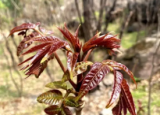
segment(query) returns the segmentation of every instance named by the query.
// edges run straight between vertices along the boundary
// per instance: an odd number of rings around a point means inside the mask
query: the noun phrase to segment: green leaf
[[[48,91],[44,93],[39,96],[38,96],[37,100],[39,103],[43,103],[51,105],[55,104],[61,100],[62,99],[63,99],[62,93],[58,90],[51,90],[49,91]]]
[[[54,89],[60,88],[66,90],[67,90],[67,84],[65,82],[61,81],[56,81],[52,82],[46,85],[46,87],[48,87]]]
[[[73,107],[78,107],[79,106],[77,102],[75,101],[75,97],[71,96],[67,97],[64,101],[64,103],[66,106]]]

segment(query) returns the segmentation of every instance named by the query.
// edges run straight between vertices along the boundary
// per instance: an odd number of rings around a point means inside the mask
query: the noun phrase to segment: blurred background
[[[53,31],[55,35],[56,35],[63,39],[63,37],[58,30],[57,26],[62,27],[65,22],[71,33],[75,31],[79,24],[81,24],[79,35],[79,39],[83,42],[91,38],[98,30],[103,34],[107,33],[111,33],[121,39],[121,53],[113,57],[108,56],[106,51],[103,49],[95,50],[91,60],[99,62],[105,59],[111,58],[126,65],[133,73],[138,84],[138,88],[137,88],[125,73],[124,76],[128,79],[138,113],[138,115],[160,115],[160,101],[159,97],[160,93],[160,58],[160,50],[159,46],[160,40],[160,0],[0,0],[0,67],[0,115],[45,115],[43,109],[48,106],[36,102],[36,97],[46,90],[45,85],[51,81],[60,79],[63,74],[56,61],[56,60],[51,61],[48,66],[38,80],[33,75],[27,79],[23,79],[26,77],[23,72],[19,71],[18,63],[20,63],[23,59],[16,56],[16,49],[19,43],[22,38],[16,35],[8,37],[10,30],[14,27],[20,25],[25,22],[33,22],[31,23],[41,22],[41,26]],[[84,115],[112,115],[111,109],[104,109],[108,101],[112,91],[113,77],[112,75],[108,75],[95,90],[91,92],[85,97],[86,103],[82,113]],[[67,62],[63,52],[58,51],[58,54],[61,55],[61,59],[64,64]]]

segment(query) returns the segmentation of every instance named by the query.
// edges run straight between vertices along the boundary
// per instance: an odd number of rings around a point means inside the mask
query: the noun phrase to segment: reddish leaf
[[[124,65],[120,63],[114,62],[116,61],[109,60],[105,60],[101,63],[107,64],[113,68],[113,69],[118,70],[123,70],[124,71],[129,75],[136,85],[137,85],[135,80],[134,77],[133,73]]]
[[[78,57],[79,54],[77,53],[73,53],[68,51],[67,54],[67,67],[69,71],[73,70],[73,68],[74,68],[77,61]]]
[[[69,45],[68,44],[68,43],[62,40],[61,40],[58,38],[54,36],[47,36],[45,37],[39,37],[31,39],[30,41],[37,41],[42,43],[42,44],[35,46],[29,50],[22,54],[23,55],[36,51],[42,49],[44,47],[49,46],[50,48],[50,49],[46,51],[45,56],[42,61],[42,62],[46,60],[51,56],[49,55],[52,55],[56,50]]]
[[[53,106],[50,106],[44,109],[45,113],[49,115],[53,115],[58,114],[61,110],[62,109],[58,107],[60,106],[55,105],[51,105]]]
[[[121,114],[122,108],[121,102],[120,100],[117,104],[112,110],[113,115],[123,115]]]
[[[136,81],[135,81],[133,73],[124,65],[120,63],[116,63],[116,65],[112,67],[118,67],[114,69],[121,70],[125,71],[128,75],[129,75],[136,85],[137,85]]]
[[[17,65],[19,66],[28,61],[32,59],[34,56],[32,56],[28,58],[22,62]]]
[[[62,108],[63,109],[60,114],[61,115],[72,115],[72,113],[69,109],[69,108],[63,105]]]
[[[26,54],[34,52],[42,49],[48,45],[52,45],[51,44],[47,42],[48,43],[45,43],[35,46],[31,48],[27,51],[22,54],[22,55],[26,55]]]
[[[73,47],[75,52],[80,52],[81,48],[81,45],[77,35],[78,35],[79,26],[78,28],[75,34],[76,35],[73,35],[71,34],[66,26],[67,25],[64,25],[64,29],[58,28],[65,38],[70,42]]]
[[[32,43],[31,41],[26,43],[26,41],[27,41],[37,36],[38,36],[40,35],[36,32],[32,32],[30,35],[26,36],[25,35],[23,40],[22,40],[17,48],[17,56],[19,56],[22,51],[30,46]]]
[[[130,114],[133,115],[137,115],[135,111],[136,111],[133,99],[129,89],[129,87],[125,79],[124,78],[121,84],[121,89],[122,87],[121,92],[121,94],[119,100],[119,102],[117,104],[112,110],[113,115],[122,115],[122,111],[123,109],[123,114],[126,115],[127,114],[127,110],[129,110]]]
[[[55,36],[45,36],[43,37],[36,37],[30,40],[31,41],[43,42],[41,43],[45,42],[57,42],[61,41],[64,42],[64,41]]]
[[[90,90],[94,89],[99,83],[100,82],[102,81],[104,77],[109,71],[110,70],[107,65],[105,65],[101,63],[94,63],[92,66],[91,70],[90,70],[86,76],[83,81],[80,89],[79,95],[78,99],[79,98],[83,96]]]
[[[21,25],[16,27],[11,30],[9,36],[16,32],[29,29],[34,29],[40,25],[39,21],[38,23],[35,24],[31,23],[24,23]]]
[[[42,58],[43,58],[50,48],[52,46],[47,45],[47,46],[41,48],[30,61],[29,64],[32,64],[39,60],[41,63]]]
[[[116,48],[118,48],[121,46],[119,44],[120,42],[121,41],[114,36],[106,34],[106,35],[99,36],[99,33],[97,34],[92,38],[84,44],[83,48],[83,52],[86,52],[92,48],[94,48],[98,46],[107,48],[107,49],[112,51],[113,52],[115,51],[112,49]]]
[[[118,71],[114,71],[114,84],[112,93],[111,98],[108,103],[106,107],[107,108],[108,108],[118,99],[121,92],[121,83],[123,79],[123,75]]]
[[[137,115],[136,112],[136,111],[133,99],[130,91],[129,88],[127,81],[124,79],[123,79],[122,83],[121,87],[122,85],[122,94],[126,104],[129,111],[132,115]]]
[[[47,59],[49,60],[47,60],[42,63],[41,64],[41,59],[44,57],[45,53],[45,51],[49,49],[49,48],[47,45],[48,48],[40,49],[42,50],[38,51],[38,53],[33,57],[34,56],[31,57],[19,64],[20,65],[30,60],[29,64],[22,68],[21,70],[23,70],[27,68],[28,68],[25,74],[29,76],[33,74],[38,78],[39,76],[47,66],[48,61],[52,59],[53,59],[53,55],[52,55]]]

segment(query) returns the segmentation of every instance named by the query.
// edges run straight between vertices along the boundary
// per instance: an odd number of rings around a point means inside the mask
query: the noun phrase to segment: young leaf
[[[129,75],[136,85],[137,85],[136,81],[135,81],[133,73],[124,65],[120,63],[117,63],[115,67],[117,67],[124,71]]]
[[[29,29],[34,29],[40,25],[39,21],[38,23],[35,24],[31,23],[24,23],[21,25],[16,27],[11,30],[9,36],[16,32]]]
[[[62,107],[61,112],[57,115],[72,115],[72,113],[69,109],[69,108],[64,105],[62,105]]]
[[[74,68],[77,61],[78,57],[79,54],[77,53],[73,53],[69,51],[67,53],[67,69],[70,71],[72,71]]]
[[[56,105],[52,105],[46,108],[44,109],[46,110],[44,110],[46,114],[51,115],[72,115],[72,114],[68,107],[67,107],[63,105],[60,107]]]
[[[44,93],[39,96],[38,96],[37,100],[39,103],[43,103],[51,105],[55,104],[61,100],[62,99],[63,99],[62,93],[58,90],[51,90],[49,91],[48,91]]]
[[[86,71],[88,66],[92,66],[93,63],[89,61],[83,61],[85,62],[80,62],[76,63],[76,64],[73,74],[74,72],[74,76],[78,75]]]
[[[17,56],[19,56],[22,52],[23,50],[29,47],[32,43],[31,41],[26,43],[26,41],[27,41],[35,37],[39,36],[40,35],[36,32],[33,32],[27,36],[24,36],[24,39],[22,40],[17,48]]]
[[[70,42],[73,47],[75,52],[80,52],[81,48],[81,46],[80,42],[78,38],[78,34],[79,26],[78,29],[76,31],[75,35],[73,35],[71,34],[66,26],[67,25],[64,25],[64,29],[58,28],[65,38]]]
[[[116,49],[120,47],[119,43],[120,45],[120,39],[117,39],[115,36],[107,34],[105,35],[99,36],[99,33],[97,34],[92,38],[84,44],[83,48],[83,52],[86,52],[91,49],[99,46],[101,47],[105,47],[106,48],[112,52],[114,52],[113,48],[114,49]]]
[[[108,108],[118,99],[121,92],[121,83],[123,79],[123,75],[118,71],[114,71],[114,84],[112,93],[111,98],[108,103],[106,107],[107,108]]]
[[[78,103],[75,101],[75,97],[71,96],[70,96],[64,99],[64,105],[71,107],[78,107]]]
[[[120,63],[114,62],[116,61],[109,60],[105,60],[101,63],[107,64],[107,65],[112,67],[113,69],[118,70],[123,70],[124,71],[129,75],[136,85],[137,85],[132,72],[124,65]]]
[[[37,41],[42,43],[42,44],[35,46],[30,49],[24,53],[21,55],[23,55],[34,52],[38,50],[40,50],[44,48],[45,47],[49,46],[51,48],[45,52],[45,55],[43,59],[42,58],[43,61],[42,62],[46,60],[51,56],[49,55],[52,55],[56,50],[69,45],[68,44],[68,43],[64,41],[63,41],[58,38],[54,36],[48,36],[44,37],[40,37],[31,39],[31,41]]]
[[[77,100],[82,97],[90,90],[94,89],[99,83],[100,82],[101,82],[106,74],[110,71],[107,65],[105,65],[101,63],[94,63],[91,68],[91,69],[83,80],[80,90],[78,94],[78,96],[76,100]]]
[[[126,104],[129,111],[132,115],[137,115],[136,112],[136,111],[133,99],[130,91],[129,88],[127,81],[124,79],[123,79],[122,83],[121,87],[122,85],[122,94]]]
[[[53,59],[54,55],[52,55],[47,59],[49,60],[47,60],[42,63],[41,64],[41,60],[44,56],[44,53],[48,46],[47,47],[41,50],[37,53],[38,54],[27,59],[21,63],[18,65],[20,65],[28,61],[30,61],[28,65],[24,66],[21,70],[26,70],[24,69],[28,68],[26,72],[25,73],[27,76],[28,74],[28,78],[31,74],[33,74],[38,78],[43,71],[47,66],[48,61],[52,59]]]
[[[52,82],[46,85],[46,87],[48,87],[54,89],[60,88],[66,90],[67,90],[67,84],[65,82],[61,81],[56,81]]]
[[[56,105],[52,105],[44,109],[45,113],[49,115],[55,115],[61,112],[61,108],[58,106]]]
[[[122,111],[123,109],[123,114],[126,115],[127,113],[127,109],[128,109],[131,115],[137,115],[136,112],[136,111],[133,99],[129,89],[129,87],[126,80],[124,78],[121,84],[121,89],[122,87],[121,92],[121,94],[119,100],[119,102],[117,104],[112,110],[113,115],[122,115]]]
[[[113,115],[123,115],[121,114],[122,108],[121,101],[119,99],[119,102],[117,104],[112,110]],[[124,115],[126,115],[125,113]]]

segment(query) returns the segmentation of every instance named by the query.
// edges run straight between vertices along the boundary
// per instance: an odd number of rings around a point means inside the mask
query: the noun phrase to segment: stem
[[[69,90],[67,90],[65,96],[62,98],[65,98],[61,100],[59,104],[59,107],[61,107],[63,103],[63,101],[67,96],[68,98],[68,95],[72,92]]]
[[[77,89],[77,85],[70,79],[69,80],[70,84],[74,87],[75,91]]]
[[[81,75],[77,75],[77,83],[76,92],[79,92],[80,87],[81,87],[83,76],[83,74],[79,74]],[[82,60],[81,61],[81,56],[79,54],[77,62],[81,62]]]
[[[61,68],[64,73],[66,70],[61,61],[59,57],[55,51],[54,54],[54,55]]]
[[[82,111],[82,108],[76,108],[76,115],[81,115]]]

